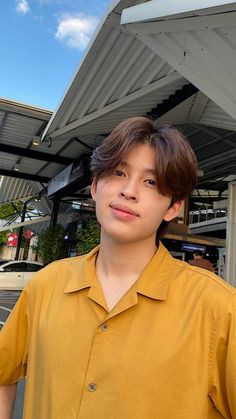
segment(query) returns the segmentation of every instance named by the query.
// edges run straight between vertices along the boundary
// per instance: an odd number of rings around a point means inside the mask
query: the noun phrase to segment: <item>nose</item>
[[[137,201],[138,199],[138,192],[136,182],[131,180],[127,180],[122,186],[120,193],[120,196],[128,200]]]

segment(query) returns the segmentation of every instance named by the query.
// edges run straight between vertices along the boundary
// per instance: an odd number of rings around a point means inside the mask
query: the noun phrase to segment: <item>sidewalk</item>
[[[23,407],[24,389],[24,380],[20,380],[17,387],[17,394],[14,411],[13,418],[14,419],[22,419]]]

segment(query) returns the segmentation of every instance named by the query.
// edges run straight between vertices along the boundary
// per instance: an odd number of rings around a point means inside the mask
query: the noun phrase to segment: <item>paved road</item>
[[[19,297],[21,292],[19,291],[10,291],[0,290],[0,305],[5,304],[13,306],[16,302]]]
[[[17,387],[17,395],[14,410],[13,419],[22,419],[23,406],[24,390],[24,384],[25,386],[24,380],[20,380]]]
[[[4,291],[0,290],[0,329],[2,325],[1,322],[5,322],[10,312],[9,310],[11,310],[18,299],[20,295],[20,292],[18,291]]]
[[[10,313],[8,310],[11,310],[18,299],[20,295],[20,291],[1,291],[0,289],[0,322],[4,322],[5,322],[7,318]],[[22,419],[23,400],[24,392],[24,380],[21,380],[18,384],[17,392],[17,396],[14,410],[13,419]],[[1,327],[1,323],[0,324],[0,329]]]

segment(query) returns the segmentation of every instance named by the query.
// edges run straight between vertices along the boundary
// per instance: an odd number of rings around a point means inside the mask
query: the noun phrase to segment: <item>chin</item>
[[[143,241],[148,242],[155,242],[156,236],[156,232],[154,236],[153,235],[149,236],[150,235],[145,236],[141,236],[137,234],[131,234],[130,232],[122,233],[121,231],[117,232],[112,231],[114,232],[108,231],[110,232],[105,232],[105,237],[107,237],[111,242],[122,245],[126,245],[130,244],[139,243]]]
[[[108,240],[112,242],[116,242],[118,244],[123,244],[139,240],[138,237],[131,235],[129,231],[125,233],[119,230],[120,231],[116,231],[108,229],[104,229],[102,234],[100,235],[106,240]]]

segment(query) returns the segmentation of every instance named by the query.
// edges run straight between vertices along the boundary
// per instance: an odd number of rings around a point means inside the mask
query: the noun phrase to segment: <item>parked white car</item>
[[[25,260],[26,261],[0,261],[0,290],[22,290],[29,281],[35,272],[39,270],[43,267],[42,263]]]

